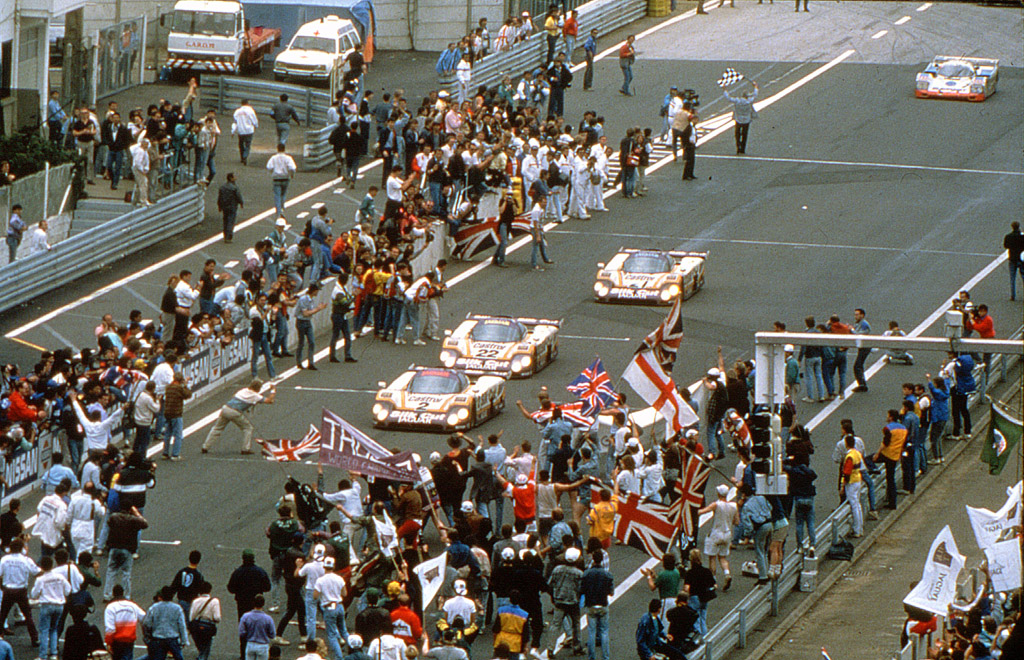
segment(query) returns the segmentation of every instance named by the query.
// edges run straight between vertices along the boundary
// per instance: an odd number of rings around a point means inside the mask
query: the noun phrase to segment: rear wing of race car
[[[999,63],[999,59],[956,56],[936,56],[924,71],[927,73],[935,73],[941,64],[951,61],[962,61],[970,63],[974,65],[978,68],[977,75],[982,76],[990,76],[995,74],[998,68]]]
[[[686,257],[696,257],[706,259],[710,253],[706,251],[702,252],[680,251],[676,250],[670,251],[664,251],[657,249],[631,248],[621,247],[618,252],[621,253],[632,254],[648,252],[662,252],[670,257],[678,259]]]
[[[518,322],[527,327],[542,325],[550,325],[560,327],[562,322],[561,320],[543,319],[528,317],[517,317],[498,315],[476,314],[469,313],[466,317],[467,320],[475,320],[506,319]]]

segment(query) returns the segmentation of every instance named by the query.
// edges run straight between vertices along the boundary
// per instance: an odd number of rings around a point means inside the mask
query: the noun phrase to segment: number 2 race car
[[[412,366],[389,385],[381,381],[372,411],[376,428],[400,427],[441,432],[449,432],[469,429],[500,413],[505,404],[505,378],[485,375],[473,382],[463,371],[453,369]]]
[[[917,74],[915,96],[919,98],[943,98],[981,102],[996,92],[999,60],[995,59],[943,56],[936,56],[923,72]]]
[[[492,374],[514,378],[525,378],[537,372],[554,360],[558,352],[558,332],[562,321],[530,318],[519,318],[470,314],[454,331],[446,331],[440,355],[441,364],[449,368],[458,368],[472,374]]]
[[[667,305],[673,303],[678,295],[686,299],[703,287],[705,264],[708,252],[692,252],[630,249],[622,248],[607,264],[600,263],[593,288],[595,299],[600,302],[632,302]]]

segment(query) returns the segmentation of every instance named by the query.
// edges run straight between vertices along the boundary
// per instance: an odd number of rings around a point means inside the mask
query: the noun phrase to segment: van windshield
[[[336,53],[336,41],[330,38],[308,35],[296,35],[288,48],[295,50],[305,50],[318,51],[332,54]]]
[[[233,36],[235,31],[235,15],[230,13],[199,12],[183,10],[175,10],[173,18],[172,31],[189,34],[200,34],[208,36],[220,36],[224,37]]]

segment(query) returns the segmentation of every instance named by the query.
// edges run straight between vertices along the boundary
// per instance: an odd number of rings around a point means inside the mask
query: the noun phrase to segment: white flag
[[[1018,482],[1016,486],[1008,490],[1009,498],[996,513],[984,508],[978,508],[966,506],[967,513],[979,547],[983,550],[987,550],[1001,540],[1008,529],[1021,524],[1021,504],[1022,482]]]
[[[1020,542],[1015,538],[993,544],[990,548],[985,548],[985,552],[988,563],[988,570],[992,583],[993,591],[1007,592],[1022,588],[1022,567]]]
[[[435,558],[423,562],[414,567],[413,571],[419,579],[421,587],[422,601],[422,606],[425,611],[429,604],[433,601],[443,584],[446,570],[447,552],[445,551]]]
[[[381,551],[384,556],[389,558],[394,556],[394,552],[398,547],[398,543],[397,530],[385,510],[383,513],[385,520],[381,521],[374,518],[374,522],[379,545]]]
[[[624,372],[622,376],[640,396],[646,402],[658,411],[665,418],[671,434],[700,421],[692,409],[676,391],[674,380],[660,367],[651,349],[644,349],[637,353]]]
[[[904,600],[904,604],[943,616],[947,614],[949,605],[955,599],[957,578],[965,563],[965,557],[959,553],[955,541],[948,525],[937,535],[931,546],[920,581]]]

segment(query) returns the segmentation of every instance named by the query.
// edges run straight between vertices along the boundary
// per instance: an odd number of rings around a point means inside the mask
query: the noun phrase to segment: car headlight
[[[451,412],[446,418],[446,422],[448,426],[456,426],[459,421],[459,415],[455,412]]]
[[[457,358],[454,352],[445,350],[441,352],[440,359],[444,366],[450,368],[454,366],[456,362]]]
[[[599,282],[594,284],[594,289],[595,293],[600,297],[604,297],[609,294],[610,290],[604,283]]]
[[[970,86],[970,92],[978,94],[984,92],[984,84],[972,83]]]
[[[929,82],[927,77],[918,77],[916,80],[916,88],[919,90],[925,90],[929,87]]]
[[[673,284],[668,287],[668,291],[671,297],[674,297],[680,294],[680,286],[677,284]]]
[[[660,292],[659,296],[662,301],[667,302],[672,299],[673,295],[671,292],[671,288],[665,289]]]
[[[457,416],[460,421],[466,421],[470,415],[470,411],[466,408],[460,408],[457,412]]]
[[[374,406],[374,415],[375,419],[379,422],[385,421],[388,417],[390,413],[389,409],[385,406],[378,404]]]

